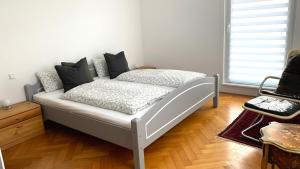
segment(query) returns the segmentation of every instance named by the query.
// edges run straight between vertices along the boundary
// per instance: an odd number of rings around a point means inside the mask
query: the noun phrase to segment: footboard
[[[216,107],[218,103],[218,82],[219,76],[215,75],[214,77],[208,77],[197,80],[189,83],[182,87],[177,89],[170,95],[166,97],[151,109],[144,116],[139,119],[136,119],[132,121],[133,126],[137,127],[138,140],[139,146],[144,148],[146,147],[157,139],[176,125],[198,109],[209,99],[214,98],[214,106]]]
[[[214,77],[208,77],[196,80],[189,83],[177,89],[158,103],[148,111],[145,115],[140,118],[136,118],[131,121],[132,141],[132,149],[134,153],[134,157],[135,169],[144,169],[144,148],[145,148],[176,125],[198,109],[209,99],[213,98],[214,107],[218,106],[219,87],[218,86],[219,79],[219,75],[215,75]]]

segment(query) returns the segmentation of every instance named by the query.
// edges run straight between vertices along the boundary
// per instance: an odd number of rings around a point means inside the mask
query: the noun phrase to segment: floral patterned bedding
[[[105,79],[99,79],[90,83],[84,84],[76,87],[70,90],[63,95],[63,99],[77,102],[94,106],[106,109],[122,112],[128,114],[134,114],[139,111],[149,106],[155,102],[161,99],[170,92],[174,90],[174,88],[165,86],[157,86],[155,85],[138,83],[122,81]]]
[[[206,77],[206,75],[202,73],[187,71],[178,70],[164,69],[137,69],[135,70],[129,71],[121,74],[115,79],[122,81],[126,81],[140,83],[150,84],[164,86],[172,87],[177,88],[184,85],[186,83],[193,80],[200,78]]]

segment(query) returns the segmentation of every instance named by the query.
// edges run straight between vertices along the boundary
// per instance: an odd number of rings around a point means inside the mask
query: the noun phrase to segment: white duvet
[[[78,86],[70,90],[63,95],[63,99],[64,99],[102,108],[122,112],[128,114],[134,114],[139,111],[149,106],[155,102],[161,99],[166,95],[171,92],[175,88],[164,86],[159,86],[148,84],[137,83],[105,79],[100,79],[89,83]]]
[[[206,77],[206,75],[202,73],[187,71],[178,70],[166,69],[138,69],[130,71],[121,74],[115,79],[122,81],[126,81],[140,83],[150,84],[163,86],[167,86],[176,88],[182,86],[188,82],[192,81],[193,80],[201,78]]]

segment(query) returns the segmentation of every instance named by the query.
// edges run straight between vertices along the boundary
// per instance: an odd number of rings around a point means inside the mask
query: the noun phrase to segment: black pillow
[[[129,71],[128,63],[125,56],[124,52],[123,51],[115,55],[113,54],[108,53],[104,54],[104,55],[107,65],[110,78],[112,79],[125,72]]]
[[[86,58],[82,58],[81,60],[76,63],[66,62],[61,62],[61,64],[62,66],[75,67],[75,68],[82,67],[82,68],[84,71],[86,75],[86,77],[89,81],[93,81],[93,78],[89,70],[89,68]]]
[[[282,94],[290,96],[300,96],[300,55],[296,55],[298,56],[294,56],[289,62],[281,77],[278,88],[277,87],[276,93]]]
[[[78,62],[73,65],[64,66],[62,65],[56,65],[55,68],[63,84],[64,90],[66,92],[71,89],[82,84],[91,82],[92,80],[91,74],[87,75],[88,67],[87,61],[85,57]]]

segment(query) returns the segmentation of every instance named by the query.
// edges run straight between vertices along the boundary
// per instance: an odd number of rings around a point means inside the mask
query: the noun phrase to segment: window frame
[[[234,83],[229,81],[229,69],[230,49],[230,39],[231,31],[230,33],[231,15],[231,5],[232,0],[225,0],[224,3],[224,35],[223,48],[224,46],[223,55],[223,85],[231,86],[244,87],[253,88],[257,88],[260,86],[258,85],[244,84],[238,83]],[[293,38],[295,26],[295,18],[297,1],[295,0],[290,0],[288,10],[289,10],[288,19],[287,40],[286,51],[284,61],[285,59],[284,64],[286,64],[287,58],[287,54],[293,47]]]

